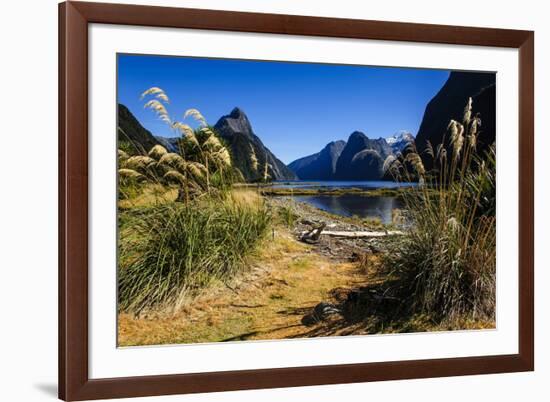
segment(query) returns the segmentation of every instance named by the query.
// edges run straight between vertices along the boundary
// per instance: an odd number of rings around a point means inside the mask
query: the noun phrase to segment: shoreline
[[[406,190],[404,189],[387,189],[383,188],[377,189],[364,189],[351,187],[353,188],[337,188],[333,189],[325,188],[299,188],[295,189],[291,188],[259,188],[260,194],[267,196],[339,196],[352,195],[366,197],[401,197]]]
[[[394,224],[385,224],[375,219],[348,217],[331,213],[315,207],[305,202],[298,202],[289,197],[264,197],[265,201],[274,212],[278,212],[282,210],[295,216],[293,224],[286,227],[293,237],[295,241],[300,242],[300,237],[304,232],[321,225],[325,225],[327,230],[348,232],[375,231],[387,231],[395,228]],[[389,237],[369,238],[337,238],[321,235],[319,240],[312,245],[314,251],[320,254],[339,261],[356,261],[360,255],[371,253],[379,253],[386,248],[385,244]]]
[[[353,195],[369,197],[379,197],[381,196],[396,197],[402,196],[406,191],[410,190],[413,185],[404,185],[392,187],[365,188],[357,186],[348,186],[336,187],[326,186],[321,184],[301,187],[284,187],[285,183],[276,183],[284,185],[280,187],[274,187],[272,182],[268,184],[252,183],[241,183],[234,185],[234,189],[246,189],[255,190],[261,194],[267,196],[298,196],[317,195],[332,196]],[[318,182],[304,182],[302,184],[315,184]],[[293,185],[290,181],[288,184]]]

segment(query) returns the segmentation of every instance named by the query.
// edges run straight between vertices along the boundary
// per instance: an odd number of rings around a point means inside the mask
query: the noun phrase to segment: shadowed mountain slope
[[[372,140],[367,137],[363,132],[355,131],[350,136],[336,164],[336,169],[335,178],[339,180],[373,180],[382,178],[383,175],[381,171],[383,163],[387,156],[392,154],[392,149],[383,138]]]
[[[417,150],[422,153],[425,165],[429,168],[432,160],[423,152],[426,148],[428,140],[435,147],[441,143],[446,132],[450,119],[462,122],[464,109],[469,97],[473,98],[473,114],[479,113],[482,122],[478,139],[478,150],[484,150],[495,141],[496,135],[496,75],[492,73],[452,72],[447,81],[441,89],[431,100],[426,107],[424,115],[416,139]]]
[[[147,153],[151,148],[160,142],[151,134],[151,132],[144,128],[126,106],[118,103],[118,139],[119,143],[126,143],[132,152],[133,153]]]
[[[334,179],[336,170],[336,164],[339,157],[346,144],[346,142],[342,140],[330,142],[321,151],[315,154],[301,158],[292,162],[292,163],[287,166],[302,180],[330,180]]]

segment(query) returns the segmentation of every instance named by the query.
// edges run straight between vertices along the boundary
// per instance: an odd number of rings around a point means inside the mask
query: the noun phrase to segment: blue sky
[[[171,115],[180,119],[188,108],[198,108],[212,126],[220,117],[227,114],[237,105],[247,114],[255,132],[269,149],[285,163],[319,151],[330,141],[347,138],[354,130],[363,131],[369,138],[388,137],[401,130],[417,133],[426,104],[439,90],[448,78],[450,71],[378,67],[214,59],[161,56],[118,55],[118,101],[126,105],[145,128],[156,135],[169,136],[175,135],[149,110],[144,109],[139,94],[154,85],[165,90],[172,103],[167,107]]]

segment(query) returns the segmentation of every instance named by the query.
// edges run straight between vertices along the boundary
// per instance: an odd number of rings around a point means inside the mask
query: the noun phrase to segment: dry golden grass
[[[160,145],[156,145],[148,152],[148,156],[156,160],[161,160],[162,156],[167,154],[168,152],[164,146]]]
[[[231,191],[230,195],[234,202],[241,205],[247,205],[251,206],[263,204],[263,198],[257,192],[253,190],[243,189],[235,189]]]
[[[192,108],[187,110],[184,114],[183,118],[186,119],[187,117],[191,117],[193,118],[203,126],[207,125],[205,118],[203,116],[197,109]]]
[[[118,200],[118,207],[122,209],[160,205],[176,201],[178,190],[176,187],[169,187],[158,184],[147,183],[149,184],[144,185],[138,195],[130,199]]]

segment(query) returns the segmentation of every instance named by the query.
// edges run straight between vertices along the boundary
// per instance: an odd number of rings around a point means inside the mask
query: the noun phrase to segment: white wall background
[[[57,363],[57,0],[21,0],[2,3],[0,76],[1,80],[0,111],[0,176],[2,183],[0,192],[0,401],[47,401],[56,399]],[[321,402],[348,399],[368,400],[449,401],[479,400],[510,401],[547,401],[550,396],[550,349],[548,340],[550,329],[550,292],[545,288],[550,281],[550,273],[547,268],[550,255],[548,223],[550,187],[547,180],[544,151],[550,149],[550,141],[545,120],[550,104],[550,84],[547,72],[550,68],[550,26],[545,2],[534,0],[517,2],[466,0],[451,2],[419,0],[379,1],[370,3],[350,0],[329,1],[313,0],[234,0],[230,2],[219,0],[195,0],[129,1],[117,0],[121,2],[204,8],[431,23],[527,29],[536,30],[536,171],[543,173],[536,176],[536,372],[527,373],[345,385],[150,398],[138,400],[247,402],[288,400],[297,401],[313,400]]]

